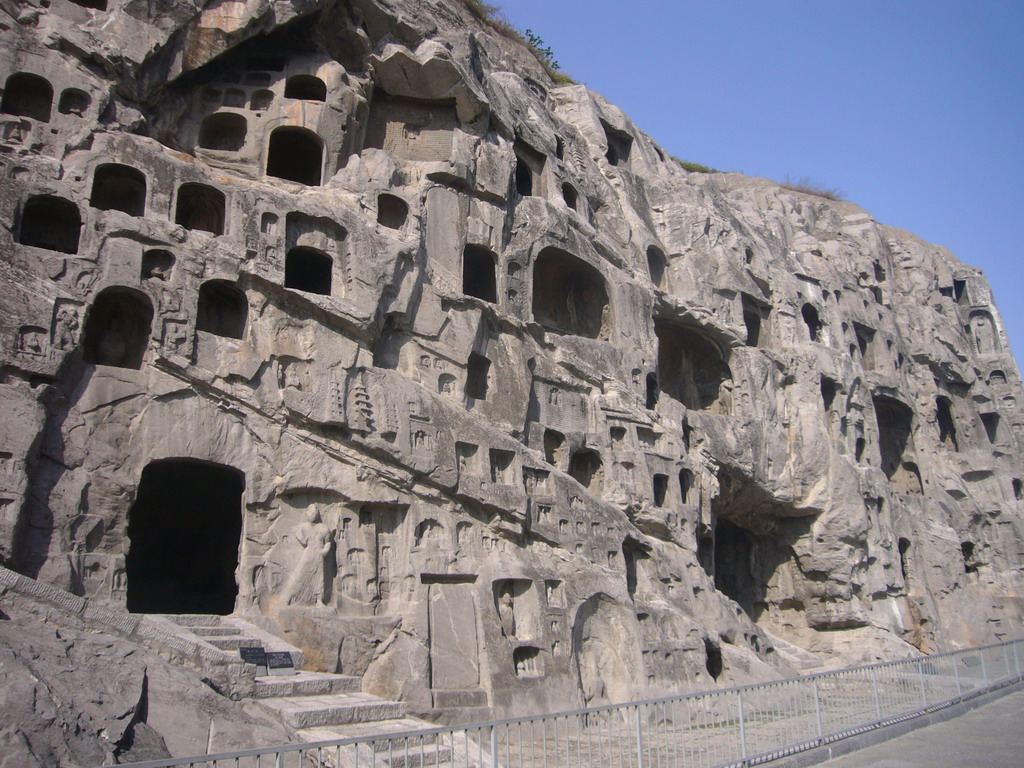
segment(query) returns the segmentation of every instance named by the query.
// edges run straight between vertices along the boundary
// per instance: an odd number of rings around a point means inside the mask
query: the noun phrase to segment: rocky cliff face
[[[877,222],[855,205],[785,190],[765,179],[685,172],[618,109],[581,85],[555,86],[529,50],[480,22],[460,0],[3,2],[0,229],[2,372],[0,562],[119,610],[161,613],[238,613],[300,646],[315,669],[363,676],[364,691],[405,700],[417,711],[458,718],[623,701],[790,673],[809,650],[828,664],[963,646],[1018,633],[1021,621],[1021,382],[985,279],[944,250]]]

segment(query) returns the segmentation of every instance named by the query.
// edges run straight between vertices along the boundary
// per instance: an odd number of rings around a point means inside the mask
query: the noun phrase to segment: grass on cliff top
[[[717,169],[697,163],[683,160],[673,155],[672,154],[671,159],[684,169],[691,172],[704,173],[718,173],[721,172]]]
[[[552,80],[559,85],[577,83],[568,73],[561,70],[552,50],[540,37],[528,29],[525,33],[521,32],[504,17],[500,6],[488,3],[481,0],[463,0],[465,7],[475,18],[506,38],[519,42],[529,49]]]
[[[788,190],[818,196],[829,200],[838,201],[844,201],[845,197],[839,189],[830,187],[825,187],[815,183],[806,177],[802,177],[795,180],[791,180],[788,175],[780,185],[781,187]]]

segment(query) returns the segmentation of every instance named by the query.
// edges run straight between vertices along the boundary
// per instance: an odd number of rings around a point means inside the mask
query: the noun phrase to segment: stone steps
[[[202,627],[220,627],[224,617],[218,615],[200,614],[164,614],[160,617],[180,626],[189,628]]]
[[[254,638],[244,636],[240,635],[210,637],[204,638],[206,642],[224,651],[235,651],[242,647],[260,646],[260,642]]]
[[[239,630],[235,627],[230,627],[218,626],[216,627],[189,627],[190,631],[196,636],[204,638],[222,636],[228,636],[237,634]]]
[[[286,676],[261,676],[256,678],[256,686],[253,698],[260,699],[352,693],[360,692],[361,679],[356,677],[305,671],[301,671],[294,675]]]
[[[345,725],[395,719],[405,717],[408,708],[406,704],[387,700],[363,693],[347,693],[304,696],[276,697],[256,700],[259,705],[294,729],[304,729],[322,726]]]

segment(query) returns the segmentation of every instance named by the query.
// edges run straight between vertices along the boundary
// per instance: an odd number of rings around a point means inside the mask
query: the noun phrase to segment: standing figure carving
[[[335,565],[334,549],[335,545],[334,533],[323,523],[317,505],[310,505],[305,512],[305,519],[297,527],[292,535],[302,549],[291,575],[284,587],[281,600],[285,605],[298,604],[312,605],[325,604],[330,601]]]

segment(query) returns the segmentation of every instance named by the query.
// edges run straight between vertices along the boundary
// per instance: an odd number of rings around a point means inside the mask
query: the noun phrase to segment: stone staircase
[[[433,728],[435,724],[409,716],[407,704],[377,697],[361,691],[361,678],[301,670],[304,652],[241,618],[210,615],[163,615],[151,617],[175,633],[215,649],[233,662],[239,662],[239,648],[258,646],[270,651],[288,651],[296,665],[295,674],[256,675],[252,694],[246,699],[292,730],[295,743],[308,743],[352,738],[389,735]],[[478,751],[474,747],[468,750],[465,738],[432,735],[405,740],[390,746],[383,742],[362,744],[357,747],[327,748],[318,762],[325,768],[346,768],[349,764],[378,768],[414,768],[448,762],[454,754],[461,755],[460,764],[472,766],[479,764],[468,759],[467,752]]]
[[[132,614],[102,605],[0,567],[0,594],[15,594],[35,604],[45,616],[47,611],[73,626],[98,630],[129,639],[153,650],[215,682],[223,693],[258,706],[292,730],[294,744],[364,737],[380,737],[435,728],[436,724],[409,716],[406,704],[361,693],[361,678],[302,670],[305,655],[299,648],[241,618],[229,616]],[[421,768],[453,761],[464,768],[490,768],[485,748],[462,735],[432,734],[389,743],[381,741],[324,750],[312,764],[318,768]],[[239,648],[254,646],[290,653],[296,670],[294,674],[254,675],[255,667],[240,660]]]

